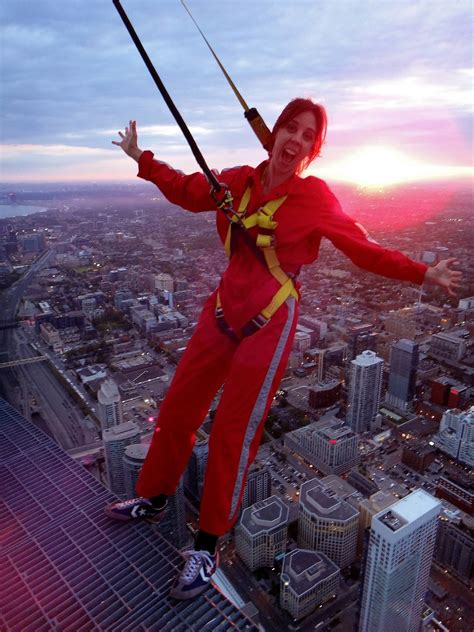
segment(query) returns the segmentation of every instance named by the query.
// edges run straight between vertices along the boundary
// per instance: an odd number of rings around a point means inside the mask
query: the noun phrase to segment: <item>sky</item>
[[[443,178],[453,180],[472,176],[473,42],[473,2],[467,0],[186,0],[189,8],[248,104],[257,108],[270,128],[286,103],[296,96],[310,97],[325,106],[330,124],[321,156],[309,171],[326,179],[353,182],[367,186]],[[188,173],[200,169],[131,40],[111,0],[0,0],[0,182],[134,180],[137,166],[111,143],[132,118],[137,120],[140,148],[153,150],[156,157]],[[210,167],[220,169],[241,164],[257,164],[267,157],[244,118],[242,109],[197,30],[179,0],[122,0],[123,6],[162,79],[194,135]]]

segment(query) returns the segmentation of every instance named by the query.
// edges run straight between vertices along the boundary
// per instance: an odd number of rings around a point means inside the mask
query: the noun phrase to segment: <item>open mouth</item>
[[[286,148],[282,151],[282,159],[285,163],[290,164],[295,158],[297,154],[296,151]]]

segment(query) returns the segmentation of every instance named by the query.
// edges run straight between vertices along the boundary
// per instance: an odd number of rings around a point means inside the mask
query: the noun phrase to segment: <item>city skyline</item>
[[[143,589],[132,582],[137,554],[146,566],[149,558],[166,547],[187,548],[198,527],[197,505],[217,399],[201,427],[184,483],[172,500],[152,551],[146,543],[115,546],[121,557],[105,555],[111,531],[130,542],[134,536],[127,525],[109,523],[102,509],[112,494],[130,496],[156,420],[179,359],[187,345],[203,302],[216,282],[225,254],[216,246],[212,217],[188,215],[165,201],[137,195],[135,187],[117,186],[123,198],[109,198],[107,186],[50,187],[55,197],[47,198],[47,187],[37,185],[39,199],[48,200],[48,211],[0,222],[2,345],[0,384],[0,407],[7,416],[1,466],[19,485],[8,485],[7,507],[12,528],[7,525],[7,537],[21,540],[10,543],[3,559],[15,559],[8,576],[7,625],[24,627],[41,604],[45,616],[72,630],[65,618],[87,603],[83,616],[136,628],[138,618],[160,627],[173,615],[166,595],[180,557],[175,553],[171,565],[151,563],[161,581]],[[421,304],[415,287],[355,270],[353,264],[327,243],[322,246],[320,264],[301,271],[301,282],[306,289],[298,337],[265,426],[265,435],[247,484],[246,503],[259,503],[263,510],[252,515],[262,526],[261,532],[239,544],[230,534],[219,541],[221,566],[212,581],[232,602],[243,625],[259,625],[266,630],[330,628],[340,632],[355,628],[361,615],[361,599],[371,518],[419,490],[442,505],[434,549],[421,564],[431,583],[412,582],[402,594],[424,600],[422,612],[413,613],[432,631],[440,622],[454,632],[463,632],[472,615],[467,586],[472,575],[473,499],[469,470],[472,458],[472,427],[474,292],[471,251],[467,248],[474,228],[469,197],[459,196],[456,220],[447,208],[433,221],[401,230],[389,237],[392,246],[406,250],[411,256],[432,262],[455,251],[464,263],[467,275],[459,297],[447,299],[443,292],[428,288]],[[351,358],[363,357],[366,344],[386,363],[376,424],[356,434],[345,425],[351,402]],[[415,395],[403,410],[385,400],[395,341],[409,339],[422,349],[416,369]],[[48,542],[47,554],[61,561],[47,567],[47,581],[55,582],[65,567],[70,572],[69,611],[52,599],[43,600],[45,578],[34,582],[36,605],[22,578],[37,571],[25,549],[40,555],[36,542]],[[78,552],[55,534],[65,531],[55,513],[28,531],[28,548],[22,530],[31,524],[32,514],[24,509],[29,493],[65,517],[66,531],[72,522],[81,530],[84,546]],[[103,568],[108,578],[117,578],[117,590],[95,611],[97,600],[103,601]],[[283,511],[281,524],[274,531],[267,528],[277,517],[266,510],[270,503]],[[216,598],[227,609],[225,598],[212,587],[203,599]],[[67,509],[81,495],[80,520]],[[133,601],[133,610],[117,609],[115,602],[121,599]],[[91,503],[78,477],[93,491],[97,502]],[[34,194],[25,187],[17,187],[17,200]],[[458,422],[460,440],[454,445],[451,429]],[[252,571],[245,564],[251,553],[259,567]],[[91,569],[89,554],[99,557],[98,565]],[[394,215],[400,207],[391,201]]]
[[[309,172],[331,180],[378,187],[396,183],[467,178],[472,174],[471,158],[472,144],[472,31],[469,2],[396,2],[384,4],[369,1],[313,2],[300,0],[286,5],[263,2],[251,10],[250,3],[189,1],[188,5],[250,106],[256,106],[270,127],[281,109],[294,96],[310,96],[327,107],[329,122],[327,142]],[[199,169],[111,3],[91,2],[86,7],[75,0],[61,5],[45,0],[34,2],[2,2],[2,69],[4,124],[1,130],[2,162],[0,181],[133,180],[136,168],[110,143],[131,118],[137,119],[141,146],[154,150],[160,158],[187,172]],[[243,117],[241,109],[179,0],[156,3],[145,1],[122,3],[153,61],[211,166],[220,169],[236,164],[256,164],[266,157]]]

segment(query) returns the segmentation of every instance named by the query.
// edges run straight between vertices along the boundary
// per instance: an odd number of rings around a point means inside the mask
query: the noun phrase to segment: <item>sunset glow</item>
[[[413,157],[408,154],[393,147],[387,146],[369,145],[356,150],[344,160],[331,166],[330,174],[333,178],[358,185],[367,188],[377,188],[418,181],[454,177],[472,176],[472,168],[454,167],[430,164]]]

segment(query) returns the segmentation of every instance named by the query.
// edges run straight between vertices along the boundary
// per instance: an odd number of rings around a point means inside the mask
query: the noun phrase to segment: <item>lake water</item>
[[[24,216],[38,212],[42,212],[48,209],[44,207],[34,206],[29,205],[13,204],[0,204],[0,219],[11,217],[20,216]]]

